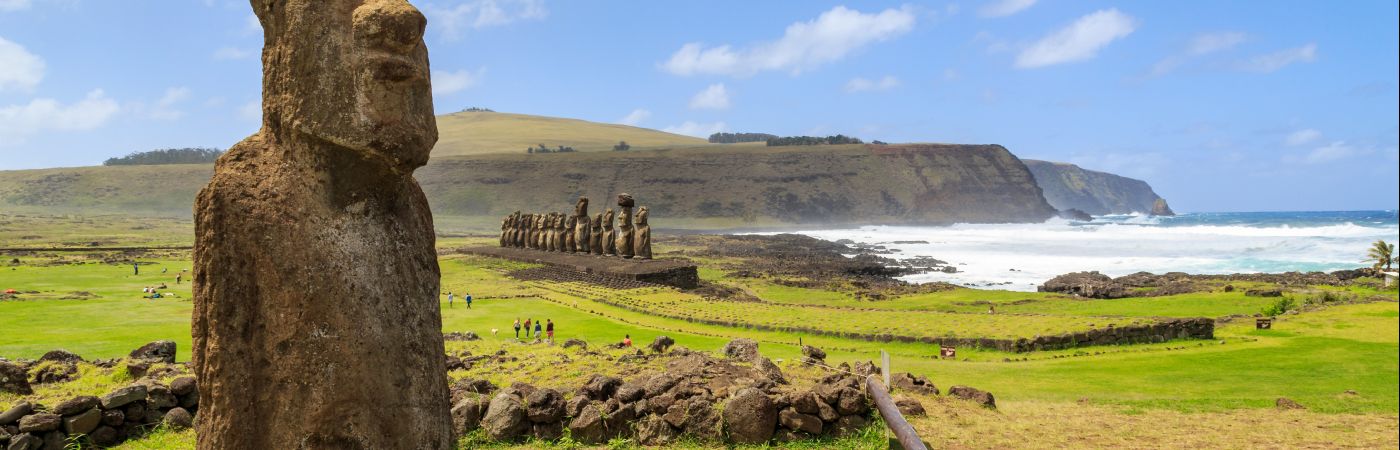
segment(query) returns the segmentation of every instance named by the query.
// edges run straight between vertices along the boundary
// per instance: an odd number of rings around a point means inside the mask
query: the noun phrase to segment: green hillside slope
[[[495,112],[462,112],[438,116],[439,140],[433,151],[433,157],[474,155],[493,153],[525,153],[526,148],[542,144],[552,149],[562,145],[572,147],[579,151],[609,151],[620,141],[625,141],[634,148],[697,145],[706,145],[707,140],[631,126],[591,122],[582,120]]]

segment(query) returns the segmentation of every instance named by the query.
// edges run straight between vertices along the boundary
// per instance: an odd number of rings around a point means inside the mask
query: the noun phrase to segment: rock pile
[[[676,357],[668,362],[664,373],[629,382],[607,375],[594,375],[570,394],[520,383],[502,389],[482,380],[464,380],[452,385],[454,430],[459,436],[480,428],[493,441],[514,441],[531,437],[544,440],[558,439],[566,428],[572,439],[591,445],[619,437],[634,438],[643,445],[666,445],[686,436],[702,441],[747,444],[805,439],[817,435],[849,433],[869,425],[872,409],[857,377],[846,374],[830,374],[811,389],[798,391],[786,388],[782,371],[768,359],[758,354],[756,341],[737,338],[722,349],[727,358],[718,359],[678,347],[669,352]]]
[[[11,450],[63,449],[73,437],[80,442],[102,447],[115,445],[125,440],[138,437],[159,425],[175,429],[193,427],[199,404],[198,384],[193,376],[183,376],[172,380],[168,385],[148,378],[110,392],[100,397],[88,396],[77,396],[51,407],[23,400],[0,413],[0,444]]]

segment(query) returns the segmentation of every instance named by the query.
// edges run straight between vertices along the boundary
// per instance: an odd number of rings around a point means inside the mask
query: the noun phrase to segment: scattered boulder
[[[1049,280],[1036,289],[1040,292],[1050,292],[1066,294],[1089,298],[1108,299],[1123,298],[1131,295],[1131,290],[1122,284],[1114,281],[1111,277],[1095,271],[1090,272],[1077,272],[1060,275]]]
[[[1276,398],[1276,408],[1283,410],[1291,410],[1306,409],[1304,406],[1291,399],[1283,397]]]
[[[760,390],[753,388],[745,388],[733,395],[726,404],[723,410],[723,419],[725,428],[728,432],[731,441],[740,444],[757,444],[766,442],[771,438],[776,426],[778,415],[770,398]]]
[[[719,441],[722,437],[721,429],[722,419],[715,409],[711,399],[700,397],[690,399],[683,428],[685,432],[703,441]]]
[[[92,396],[78,396],[60,403],[49,411],[62,416],[68,416],[77,414],[97,407],[100,403],[99,398]]]
[[[1283,293],[1282,289],[1278,288],[1255,288],[1245,290],[1245,296],[1252,297],[1281,297]]]
[[[173,379],[170,383],[169,388],[171,393],[178,396],[182,396],[197,393],[198,385],[196,378],[191,376],[184,376]]]
[[[444,341],[474,341],[482,339],[477,334],[471,331],[467,331],[465,332],[453,332],[444,334],[443,337]]]
[[[538,423],[557,422],[564,417],[565,409],[564,397],[554,389],[542,388],[534,391],[526,398],[527,414],[528,419],[532,422]]]
[[[50,361],[70,363],[80,362],[84,360],[78,355],[63,349],[57,349],[48,352],[41,356],[38,361]]]
[[[802,431],[814,435],[820,435],[823,429],[823,421],[817,416],[799,412],[793,408],[783,409],[779,414],[779,423],[788,429],[798,431]]]
[[[176,362],[176,342],[167,340],[161,340],[146,344],[130,353],[129,358],[146,362],[172,364]]]
[[[853,372],[863,378],[872,375],[880,375],[882,372],[879,366],[870,361],[866,361],[862,362],[858,361],[853,368]]]
[[[22,433],[11,437],[8,449],[13,450],[40,449],[44,444],[44,439],[29,433]]]
[[[626,403],[636,402],[643,399],[646,393],[646,389],[633,384],[623,384],[618,387],[615,394],[615,398],[621,402]]]
[[[585,405],[570,423],[568,427],[572,438],[584,444],[597,444],[605,441],[606,430],[603,423],[603,416],[598,403],[590,403]]]
[[[668,349],[675,344],[674,340],[667,336],[663,335],[655,338],[649,346],[650,350],[655,353],[663,353]]]
[[[744,361],[751,361],[759,356],[758,347],[758,343],[752,339],[740,338],[729,341],[720,352],[730,359],[734,359]]]
[[[658,415],[648,415],[637,424],[637,435],[638,443],[645,446],[664,446],[670,444],[675,441],[678,436],[678,431]]]
[[[804,356],[803,362],[810,365],[819,363],[824,364],[827,355],[825,351],[819,348],[807,345],[803,345],[800,350]]]
[[[474,395],[469,398],[464,399],[454,405],[451,411],[454,435],[457,436],[462,436],[478,428],[482,417],[486,410],[487,402],[483,399]]]
[[[834,434],[839,437],[855,435],[869,425],[869,421],[864,416],[852,415],[846,415],[840,417],[834,425]]]
[[[894,399],[896,406],[902,415],[907,417],[920,416],[926,415],[926,411],[921,402],[914,398],[906,396],[899,396]]]
[[[906,372],[892,374],[891,379],[891,384],[894,389],[914,393],[929,395],[938,395],[940,392],[936,386],[924,376],[916,376]]]
[[[103,409],[111,409],[118,408],[136,401],[145,399],[147,395],[147,388],[143,385],[133,385],[121,388],[108,393],[99,399]]]
[[[193,426],[193,416],[186,410],[178,406],[167,411],[163,417],[161,423],[170,428],[177,430],[189,428]]]
[[[21,401],[0,413],[0,426],[4,426],[13,424],[17,422],[23,417],[29,414],[33,411],[33,405],[27,401]]]
[[[835,405],[838,413],[845,415],[863,415],[869,412],[869,405],[866,397],[863,392],[850,388],[841,388],[839,391],[839,398]]]
[[[789,384],[784,376],[780,368],[768,358],[760,356],[753,360],[754,366],[772,382],[778,384]]]
[[[113,446],[121,441],[123,437],[119,435],[117,429],[111,426],[104,425],[97,428],[90,433],[88,437],[94,445],[105,447]]]
[[[102,425],[114,427],[119,426],[123,423],[125,418],[124,413],[120,410],[107,410],[102,412],[102,419],[101,421]]]
[[[62,423],[62,417],[56,414],[48,413],[35,413],[23,417],[19,422],[18,429],[21,433],[40,433],[59,429]]]
[[[584,350],[587,350],[588,346],[587,342],[577,338],[570,338],[563,343],[563,348],[567,348],[578,347]]]
[[[622,380],[609,376],[594,374],[586,384],[578,389],[578,393],[585,396],[590,399],[600,401],[604,401],[610,398],[615,394],[618,387],[622,385]]]
[[[975,402],[984,407],[995,409],[996,408],[994,396],[990,393],[974,388],[960,385],[949,388],[948,395],[953,396],[958,398]]]
[[[33,371],[30,382],[33,384],[43,384],[67,382],[77,378],[77,368],[75,363],[67,362],[46,362],[39,365],[37,369]]]
[[[178,406],[179,400],[166,386],[158,384],[154,384],[147,387],[147,407],[153,409],[166,409]]]
[[[536,439],[546,441],[555,441],[563,436],[564,423],[555,421],[557,422],[532,423],[531,436]]]
[[[527,411],[519,398],[508,393],[503,392],[498,394],[492,399],[482,420],[482,425],[490,439],[498,441],[510,441],[522,436],[531,429],[530,424],[527,420]]]

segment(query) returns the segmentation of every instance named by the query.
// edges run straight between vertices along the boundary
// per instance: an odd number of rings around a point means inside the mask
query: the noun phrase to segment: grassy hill
[[[543,144],[551,149],[561,145],[572,147],[579,151],[609,151],[620,141],[625,141],[634,148],[699,145],[707,145],[707,141],[703,139],[632,126],[600,123],[581,120],[496,112],[460,112],[438,116],[439,140],[433,152],[433,157],[476,155],[494,153],[524,153],[526,148]]]

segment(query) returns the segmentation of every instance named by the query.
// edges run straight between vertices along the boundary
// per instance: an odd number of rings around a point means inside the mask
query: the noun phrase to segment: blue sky
[[[475,105],[505,111],[621,123],[701,135],[717,130],[788,135],[841,133],[892,142],[1000,143],[1022,157],[1055,160],[1145,179],[1179,211],[1395,209],[1400,202],[1397,150],[1399,64],[1396,2],[1200,1],[1147,2],[1018,0],[933,2],[592,2],[537,0],[414,1],[427,14],[437,109],[444,114]],[[245,0],[0,0],[0,169],[93,165],[113,156],[157,148],[193,146],[227,147],[257,129],[261,34]]]

